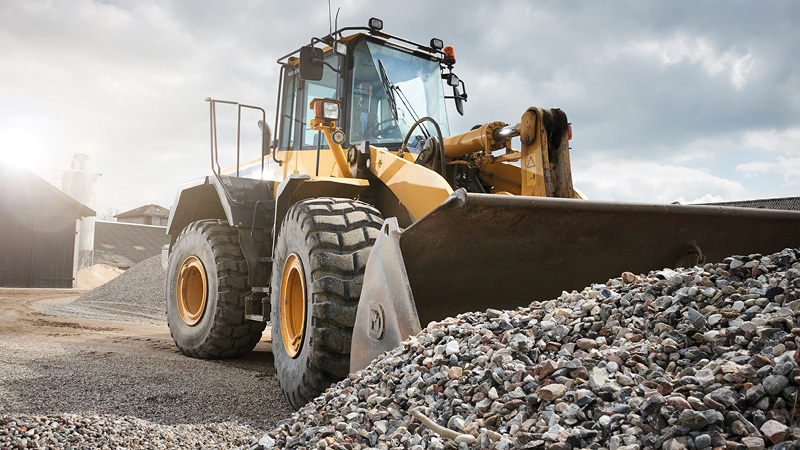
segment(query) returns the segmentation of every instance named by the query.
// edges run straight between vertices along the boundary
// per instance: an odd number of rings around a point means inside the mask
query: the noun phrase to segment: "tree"
[[[98,215],[97,217],[99,220],[115,222],[117,221],[115,217],[119,213],[118,209],[114,208],[107,208],[104,212]]]

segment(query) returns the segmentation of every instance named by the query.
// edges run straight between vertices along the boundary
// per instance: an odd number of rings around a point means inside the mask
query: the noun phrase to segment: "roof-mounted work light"
[[[369,27],[373,30],[378,31],[382,30],[383,26],[383,22],[381,19],[373,17],[369,19]]]
[[[336,41],[333,46],[335,54],[342,56],[346,55],[347,51],[347,44],[344,42],[340,41]]]

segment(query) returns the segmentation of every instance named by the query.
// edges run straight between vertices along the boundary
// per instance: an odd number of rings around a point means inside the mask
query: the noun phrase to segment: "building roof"
[[[117,267],[129,267],[150,257],[160,254],[162,246],[169,243],[169,237],[166,233],[166,227],[115,222],[95,221],[94,250],[94,264],[105,264]]]
[[[3,207],[19,211],[40,212],[55,216],[80,218],[95,216],[95,211],[77,201],[28,169],[24,168],[11,168],[0,163],[0,195],[3,199],[2,203]]]
[[[762,199],[740,201],[709,203],[705,203],[702,205],[724,206],[758,208],[767,209],[800,211],[800,197],[787,197],[783,198]]]
[[[134,217],[146,216],[153,217],[165,217],[165,218],[169,216],[169,209],[155,204],[151,204],[149,205],[145,205],[119,214],[113,217],[118,218]]]

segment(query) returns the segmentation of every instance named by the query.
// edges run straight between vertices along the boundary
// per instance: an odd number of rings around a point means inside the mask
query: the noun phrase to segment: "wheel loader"
[[[587,201],[572,185],[569,150],[572,128],[563,110],[530,107],[511,123],[491,122],[457,134],[450,130],[445,104],[452,101],[460,115],[467,100],[466,85],[454,72],[455,52],[436,37],[424,45],[384,32],[382,20],[373,18],[366,27],[341,28],[278,59],[280,72],[274,128],[267,125],[263,108],[209,98],[212,174],[181,187],[170,214],[167,231],[170,236],[166,300],[169,329],[180,352],[198,358],[233,358],[252,351],[269,321],[275,365],[281,389],[291,405],[298,409],[334,382],[359,369],[430,322],[464,312],[492,308],[513,309],[631,271],[695,265],[737,254],[771,252],[800,244],[800,212],[713,207]],[[215,108],[236,106],[240,137],[242,111],[252,110],[261,115],[261,153],[257,159],[243,163],[237,137],[236,166],[227,170],[220,169]]]

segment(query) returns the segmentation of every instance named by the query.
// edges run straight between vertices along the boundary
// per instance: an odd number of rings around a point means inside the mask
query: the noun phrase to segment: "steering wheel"
[[[376,137],[389,137],[393,135],[398,136],[400,135],[398,126],[394,118],[390,118],[377,123],[374,128]]]

